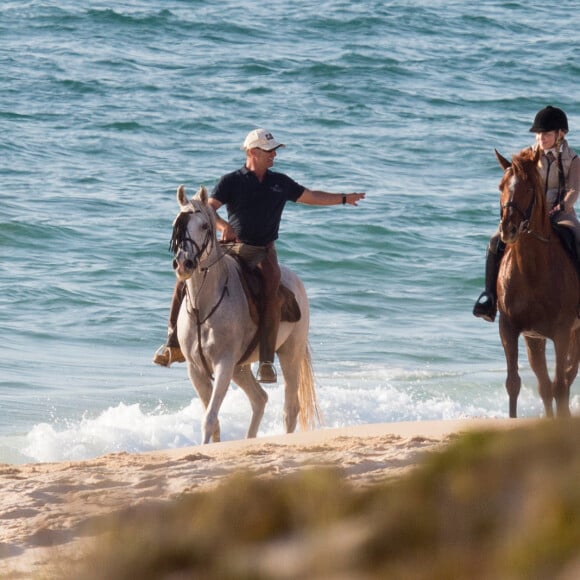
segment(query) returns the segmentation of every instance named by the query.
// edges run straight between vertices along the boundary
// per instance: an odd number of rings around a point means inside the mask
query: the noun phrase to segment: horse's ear
[[[204,205],[207,205],[208,199],[208,195],[207,190],[205,186],[201,185],[199,189],[194,197],[194,199],[201,201]]]
[[[186,195],[185,188],[183,184],[182,184],[178,186],[176,195],[179,206],[182,207],[186,206],[189,202]]]
[[[498,152],[497,149],[494,149],[494,152],[497,159],[500,165],[504,170],[508,169],[512,165],[510,161],[509,161]]]

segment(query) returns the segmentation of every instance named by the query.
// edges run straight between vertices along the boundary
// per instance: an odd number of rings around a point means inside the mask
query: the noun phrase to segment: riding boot
[[[261,316],[259,358],[260,362],[257,374],[257,381],[264,383],[276,383],[277,379],[274,361],[278,331],[280,322],[280,300],[278,294],[281,276],[274,244],[266,246],[266,255],[258,266],[262,276],[262,298],[263,302]]]
[[[159,347],[153,358],[153,363],[162,366],[168,367],[174,362],[184,362],[185,358],[180,348],[177,336],[177,320],[185,292],[185,282],[181,281],[177,281],[174,290],[170,309],[168,325],[168,334],[166,343]]]
[[[262,383],[277,383],[277,377],[274,365],[274,358],[279,327],[280,319],[280,310],[279,301],[275,300],[273,304],[267,306],[262,313],[261,322],[259,357],[260,362],[257,375],[257,380]]]
[[[474,316],[480,317],[489,322],[494,322],[497,311],[497,293],[496,289],[500,263],[505,247],[504,243],[499,242],[494,249],[491,245],[488,249],[486,257],[485,280],[485,289],[478,298],[473,309]]]
[[[574,257],[574,263],[579,277],[580,279],[580,239],[576,238],[575,240],[574,249],[575,250]]]

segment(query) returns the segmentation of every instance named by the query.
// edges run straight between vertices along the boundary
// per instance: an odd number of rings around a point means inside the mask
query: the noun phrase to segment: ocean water
[[[201,407],[182,364],[166,369],[153,366],[150,358],[163,339],[174,276],[167,246],[176,209],[175,189],[182,182],[192,194],[201,183],[211,188],[222,174],[244,163],[240,145],[249,129],[266,125],[287,147],[277,156],[276,167],[309,188],[340,192],[365,191],[368,197],[357,207],[317,208],[288,204],[278,245],[281,260],[297,271],[306,284],[312,311],[310,338],[319,400],[327,427],[390,421],[506,416],[505,363],[496,326],[472,317],[472,304],[482,288],[485,247],[499,217],[497,187],[501,173],[492,149],[509,155],[532,142],[528,129],[537,110],[550,103],[568,112],[571,146],[580,149],[579,63],[576,38],[580,17],[571,0],[549,5],[534,1],[363,1],[237,2],[128,0],[117,4],[95,0],[29,1],[3,0],[0,7],[0,463],[78,460],[116,451],[141,451],[199,444]],[[222,437],[227,440],[244,437],[250,408],[239,389],[231,387],[221,411]],[[524,384],[519,405],[521,416],[540,416],[543,410],[523,351],[519,360]],[[267,386],[270,399],[259,435],[282,434],[282,386]],[[573,388],[572,407],[579,410],[578,387]]]

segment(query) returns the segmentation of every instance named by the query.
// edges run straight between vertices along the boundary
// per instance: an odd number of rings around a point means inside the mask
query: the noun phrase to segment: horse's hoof
[[[178,347],[169,347],[164,344],[157,350],[153,358],[153,363],[161,366],[168,367],[175,362],[179,363],[185,361],[185,358],[180,348]]]
[[[277,376],[275,368],[273,363],[267,362],[260,363],[257,375],[257,380],[261,383],[277,383]]]
[[[476,314],[474,311],[474,315],[481,318],[486,321],[492,323],[495,321],[496,314],[495,310],[493,313],[486,313]]]

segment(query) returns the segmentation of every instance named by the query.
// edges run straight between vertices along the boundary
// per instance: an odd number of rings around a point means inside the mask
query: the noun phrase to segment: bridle
[[[174,222],[169,248],[176,256],[179,251],[185,252],[186,258],[184,265],[189,269],[194,270],[199,269],[203,276],[202,280],[198,287],[197,296],[191,297],[189,287],[185,286],[186,309],[189,316],[196,322],[198,354],[208,376],[213,380],[213,376],[203,352],[202,345],[201,328],[217,310],[226,296],[229,292],[228,284],[229,280],[229,273],[216,303],[202,319],[199,307],[194,306],[196,302],[195,298],[199,297],[207,278],[210,268],[219,262],[225,254],[221,254],[213,263],[201,267],[201,260],[204,253],[211,254],[210,244],[217,243],[214,229],[208,224],[204,238],[200,244],[191,238],[187,226],[192,215],[196,213],[207,215],[204,211],[192,205],[191,209],[183,210],[177,217]],[[185,247],[189,243],[195,250],[196,254],[193,259],[189,258]],[[177,269],[177,258],[173,259],[173,268]]]
[[[536,201],[534,196],[531,201],[526,210],[522,210],[520,206],[516,202],[511,199],[506,202],[507,203],[501,205],[500,223],[504,223],[503,222],[505,218],[504,212],[511,208],[515,209],[517,213],[521,214],[522,220],[519,228],[520,232],[529,232],[529,222],[533,209],[535,205]],[[530,191],[534,192],[533,191],[530,187]]]
[[[213,229],[208,226],[203,240],[200,245],[190,237],[187,226],[192,215],[196,213],[203,213],[201,209],[197,209],[193,206],[192,208],[181,212],[174,221],[172,236],[169,244],[169,248],[175,256],[180,250],[185,253],[186,257],[184,264],[188,269],[195,270],[200,264],[201,258],[206,251],[215,236]],[[191,245],[195,252],[193,259],[187,257],[189,253],[185,248],[187,244]],[[173,264],[173,268],[177,269],[177,261],[174,257]]]
[[[534,188],[529,185],[528,192],[532,194],[532,198],[526,209],[524,211],[513,199],[513,193],[508,201],[500,206],[500,227],[502,226],[506,217],[504,213],[512,207],[522,218],[522,221],[519,226],[518,231],[519,234],[523,233],[531,235],[540,241],[549,242],[550,239],[540,235],[533,231],[530,227],[530,219],[536,203],[536,197]]]

